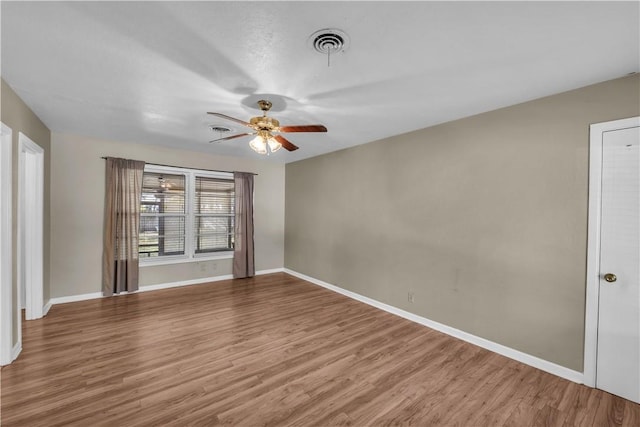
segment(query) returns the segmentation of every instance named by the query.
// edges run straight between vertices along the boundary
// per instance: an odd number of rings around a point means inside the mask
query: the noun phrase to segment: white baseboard
[[[233,279],[233,275],[224,275],[181,281],[150,285],[141,286],[137,292],[155,291],[156,290],[209,283],[214,282]],[[102,292],[94,292],[92,293],[82,294],[78,295],[61,297],[51,298],[48,304],[49,309],[51,305],[82,301],[93,299],[102,298],[103,296]],[[256,275],[262,275],[275,273],[284,271],[284,268],[277,268],[272,269],[256,271]],[[127,291],[114,296],[127,295]],[[45,310],[48,312],[48,308]]]
[[[52,306],[51,300],[49,300],[45,305],[43,308],[43,317],[47,315]]]
[[[10,354],[3,354],[3,360],[0,361],[0,366],[5,366],[10,364],[15,360],[16,360],[22,350],[22,343],[18,341],[13,347],[10,352]],[[10,358],[7,361],[6,357]]]
[[[151,285],[141,286],[138,292],[152,291],[156,290],[173,288],[178,287],[202,284],[233,279],[233,275],[229,274],[227,275],[215,276],[206,278],[192,279],[193,280],[180,281]],[[262,275],[275,273],[284,271],[284,268],[273,269],[256,271],[255,275]],[[123,295],[127,293],[122,293],[118,295]]]
[[[103,297],[102,292],[95,292],[91,293],[83,294],[69,296],[59,297],[55,297],[50,299],[49,303],[53,305],[74,302],[89,300]]]
[[[186,286],[201,284],[220,281],[233,279],[233,275],[222,275],[212,277],[188,280],[184,281],[179,281],[160,284],[150,285],[141,286],[138,291],[139,292],[153,291],[158,290]],[[118,295],[122,295],[126,294],[124,292]]]
[[[276,268],[274,269],[260,270],[255,273],[257,275],[262,275],[271,274],[275,273],[284,272],[284,268]]]
[[[284,272],[299,278],[341,294],[369,305],[396,315],[446,334],[531,366],[544,371],[577,383],[582,384],[584,376],[582,372],[575,371],[570,369],[531,355],[457,329],[406,311],[370,298],[286,268],[285,267]]]
[[[16,343],[12,350],[11,357],[11,362],[13,362],[18,357],[22,350],[22,344],[23,343],[20,342]]]

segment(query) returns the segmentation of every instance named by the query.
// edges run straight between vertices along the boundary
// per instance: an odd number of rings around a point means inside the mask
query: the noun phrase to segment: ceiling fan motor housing
[[[254,117],[250,119],[250,123],[252,127],[257,128],[261,130],[266,130],[270,131],[274,129],[274,128],[278,128],[280,124],[278,120],[267,116],[263,116],[261,117]]]

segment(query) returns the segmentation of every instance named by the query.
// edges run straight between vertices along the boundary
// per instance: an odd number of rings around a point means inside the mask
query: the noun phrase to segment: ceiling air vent
[[[323,29],[315,32],[309,37],[308,42],[311,47],[317,52],[324,55],[327,55],[328,65],[330,64],[330,58],[332,54],[346,51],[349,45],[349,36],[344,31],[337,29]]]
[[[221,133],[226,133],[232,131],[232,129],[228,127],[216,125],[211,125],[209,127],[211,131]]]

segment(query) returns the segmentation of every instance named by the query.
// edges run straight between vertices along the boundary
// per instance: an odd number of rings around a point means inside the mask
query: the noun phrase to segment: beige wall
[[[13,328],[13,344],[16,345],[18,336],[17,327],[19,313],[17,299],[18,295],[17,286],[17,257],[16,250],[17,246],[18,172],[18,138],[20,131],[44,150],[44,224],[43,228],[44,238],[43,267],[43,290],[45,302],[49,300],[50,290],[49,274],[50,264],[49,240],[50,236],[50,189],[51,151],[50,147],[51,135],[50,131],[5,82],[1,79],[0,104],[0,120],[6,125],[12,129],[12,150],[13,160],[12,164],[13,182],[12,190],[13,198],[12,220],[13,224],[12,242],[13,254],[13,267],[12,271],[13,283],[13,311],[14,315]]]
[[[98,140],[82,136],[54,133],[52,139],[53,151],[52,162],[51,245],[51,297],[71,296],[101,291],[102,228],[103,218],[105,165],[102,156],[109,156],[143,160],[147,162],[197,168],[253,172],[258,174],[255,178],[255,249],[256,270],[283,268],[284,261],[284,165],[248,159],[214,156],[205,153],[154,147],[147,145]],[[220,260],[140,268],[140,285],[146,285],[167,283],[231,274],[231,260]]]
[[[286,167],[285,267],[439,322],[575,370],[582,371],[585,297],[589,124],[640,115],[640,77],[635,75],[521,104],[291,164]],[[408,303],[408,292],[415,293],[415,303]]]

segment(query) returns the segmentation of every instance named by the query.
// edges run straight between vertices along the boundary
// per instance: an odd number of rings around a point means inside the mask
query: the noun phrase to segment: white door
[[[602,183],[601,204],[599,292],[596,376],[596,387],[627,399],[640,403],[640,127],[635,126],[602,133]]]

